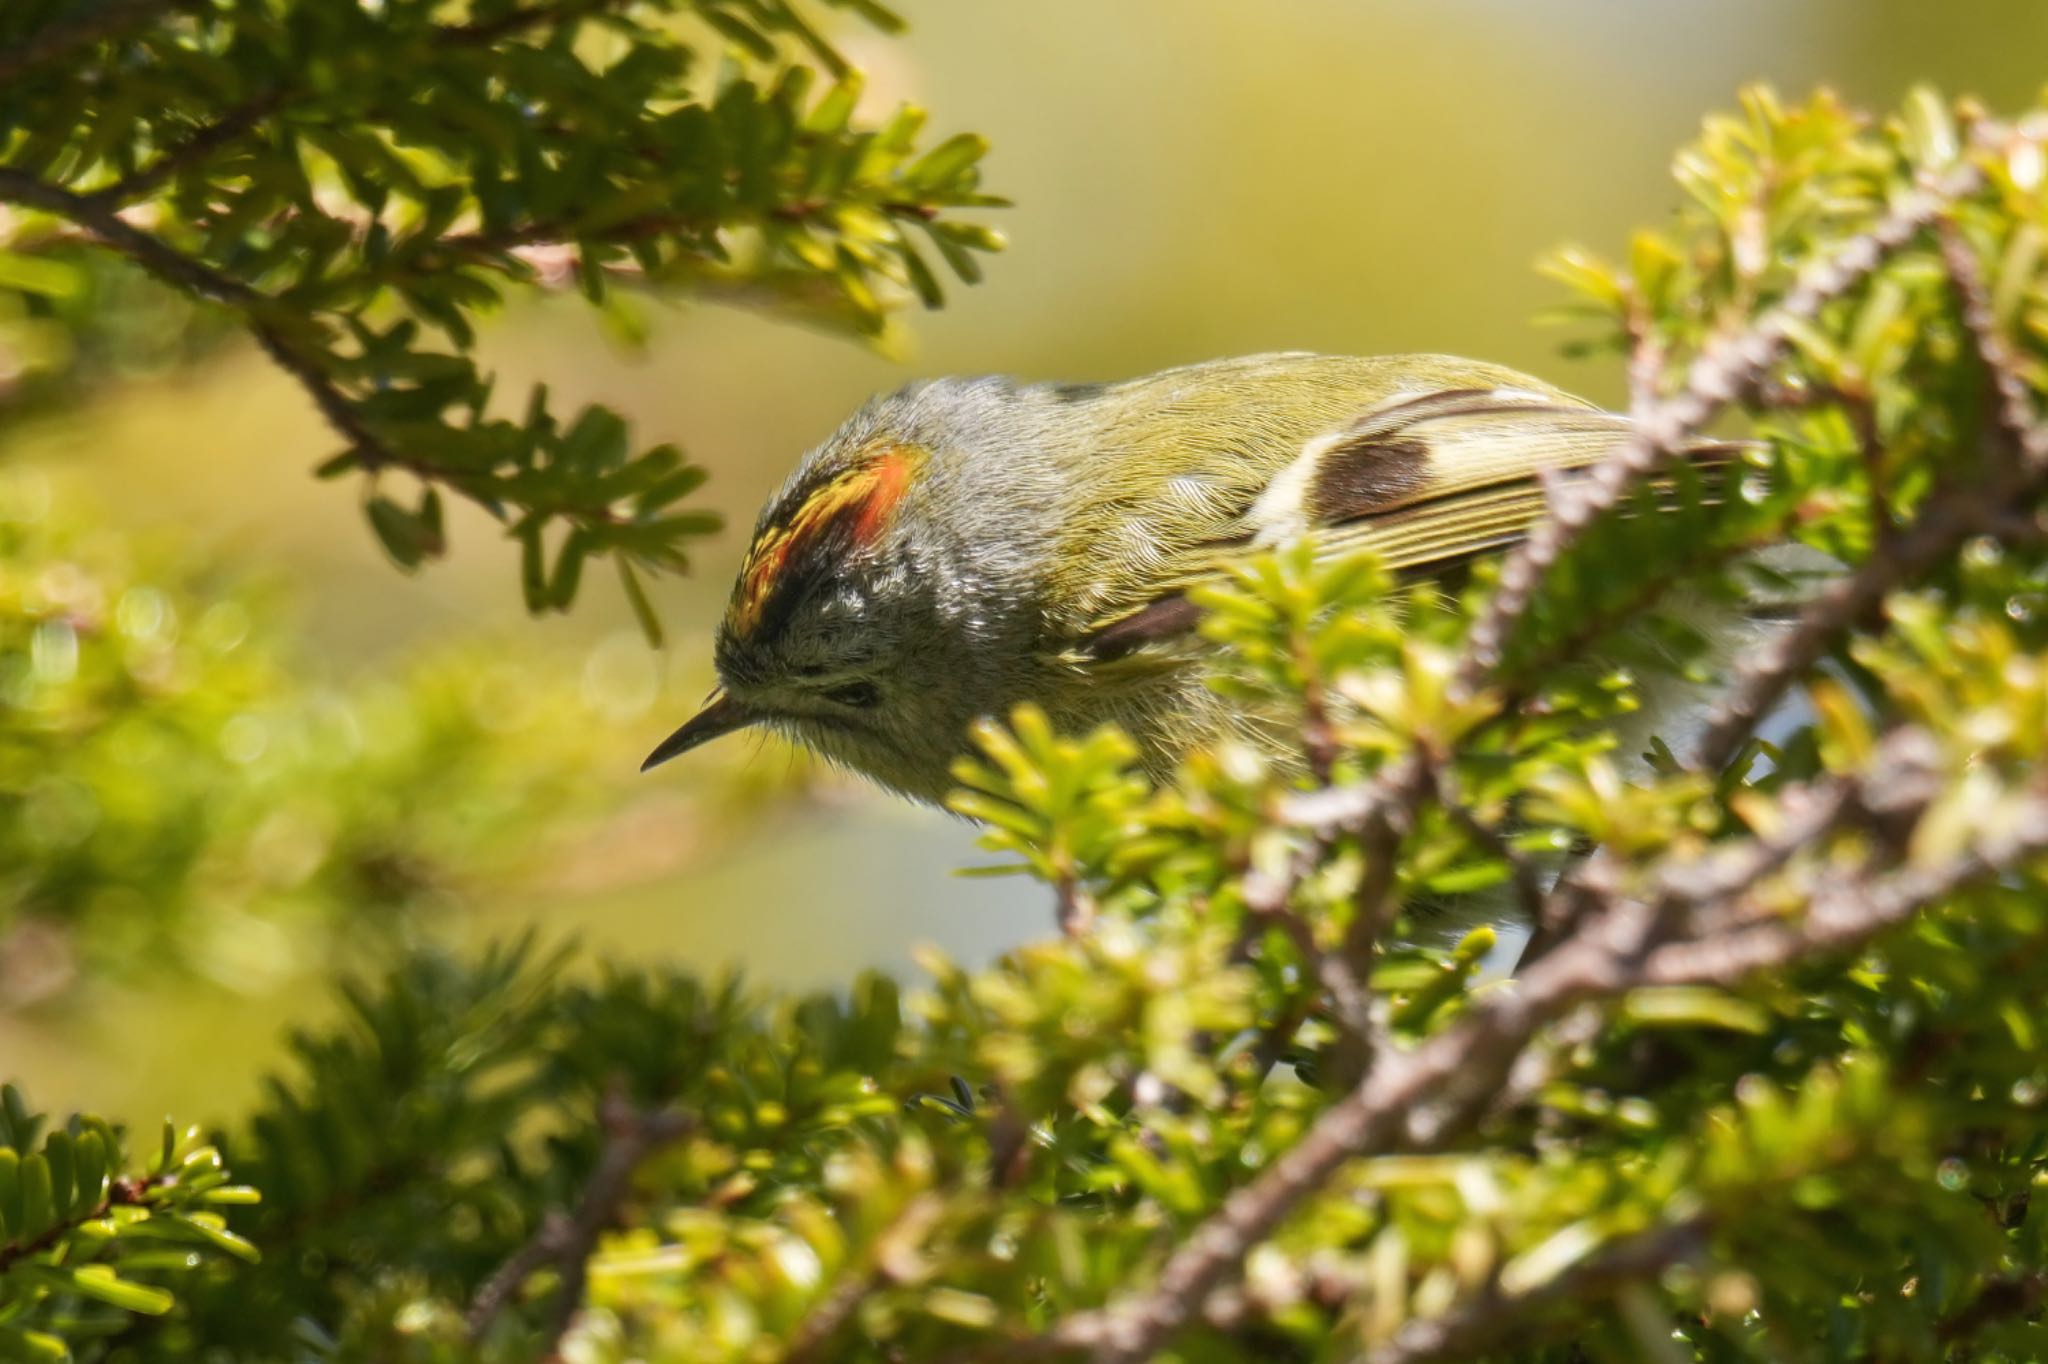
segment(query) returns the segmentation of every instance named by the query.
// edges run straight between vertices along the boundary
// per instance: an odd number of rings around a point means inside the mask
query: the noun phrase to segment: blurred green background
[[[451,560],[406,579],[381,558],[341,487],[307,476],[333,443],[299,393],[244,346],[192,370],[132,375],[85,410],[42,420],[10,438],[6,463],[89,487],[110,523],[160,545],[203,546],[294,602],[312,670],[346,684],[455,642],[477,669],[541,662],[577,696],[575,716],[494,698],[509,727],[561,726],[605,791],[433,912],[304,951],[259,923],[213,973],[102,981],[44,998],[0,997],[0,1068],[48,1107],[88,1106],[130,1119],[235,1102],[251,1091],[286,1026],[325,1014],[334,965],[371,966],[397,935],[471,942],[532,926],[626,955],[742,969],[774,984],[827,984],[866,964],[903,968],[918,941],[976,960],[1050,926],[1047,900],[1026,882],[954,879],[976,857],[970,828],[829,779],[791,783],[791,755],[764,745],[636,777],[637,761],[709,685],[708,636],[756,508],[794,459],[869,394],[921,373],[1005,371],[1035,378],[1106,379],[1221,354],[1292,348],[1361,353],[1438,348],[1494,358],[1610,400],[1620,387],[1612,366],[1566,364],[1533,318],[1556,296],[1529,265],[1562,241],[1612,252],[1674,202],[1667,157],[1744,83],[1765,79],[1792,93],[1826,82],[1863,107],[1885,107],[1922,79],[2006,105],[2032,96],[2048,41],[2048,6],[2029,0],[1934,6],[1912,0],[1382,0],[1298,0],[1259,6],[1213,0],[1049,0],[1011,6],[906,0],[907,40],[846,36],[878,107],[907,99],[929,106],[941,131],[972,127],[993,139],[987,183],[1018,205],[994,217],[1013,247],[941,314],[910,317],[904,354],[888,355],[734,311],[650,305],[651,341],[631,352],[573,300],[521,307],[496,321],[485,351],[512,389],[543,378],[564,401],[603,400],[633,417],[641,441],[676,440],[715,473],[705,497],[734,523],[690,577],[657,587],[671,637],[661,655],[647,652],[615,594],[594,588],[571,617],[529,621],[519,606],[512,547],[479,518],[458,522]]]

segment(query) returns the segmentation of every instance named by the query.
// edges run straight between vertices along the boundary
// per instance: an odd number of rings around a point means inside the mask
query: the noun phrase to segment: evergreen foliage
[[[676,973],[585,965],[509,947],[466,963],[423,956],[348,994],[349,1016],[299,1039],[258,1111],[123,1183],[119,1134],[83,1118],[31,1157],[34,1124],[12,1103],[0,1135],[0,1332],[84,1360],[1924,1360],[2020,1363],[2048,1355],[2048,1101],[2038,1002],[2048,988],[2048,112],[2010,123],[1924,93],[1873,123],[1824,95],[1792,107],[1751,91],[1737,116],[1713,119],[1676,167],[1689,202],[1668,227],[1630,242],[1625,265],[1570,251],[1554,261],[1583,345],[1626,358],[1640,434],[1588,476],[1552,488],[1552,514],[1526,544],[1441,601],[1393,582],[1375,563],[1283,549],[1202,592],[1217,679],[1266,713],[1292,715],[1301,738],[1292,764],[1228,744],[1195,756],[1158,790],[1118,734],[1060,735],[1028,708],[980,733],[957,806],[981,818],[1072,929],[973,972],[934,958],[922,997],[870,978],[840,997],[764,998]],[[397,356],[399,392],[431,387],[401,340],[350,310],[370,294],[401,301],[460,342],[465,289],[522,269],[502,233],[553,226],[577,173],[682,194],[636,144],[584,147],[582,118],[652,119],[680,48],[630,17],[660,6],[481,7],[463,25],[400,2],[265,28],[268,9],[115,4],[69,20],[110,83],[139,77],[123,57],[189,49],[156,35],[228,25],[259,53],[133,67],[214,103],[169,131],[130,108],[9,144],[0,197],[56,190],[38,207],[137,255],[103,222],[73,210],[88,195],[141,178],[164,197],[160,242],[276,297],[229,304],[289,365],[305,362],[372,436],[345,463],[370,470],[412,423],[362,383],[364,355]],[[739,82],[729,145],[767,148],[764,185],[721,177],[710,213],[735,212],[763,234],[763,256],[711,259],[694,227],[610,239],[581,220],[585,280],[627,248],[650,274],[792,269],[860,310],[860,284],[898,253],[894,195],[971,199],[969,144],[947,144],[905,168],[900,137],[846,133],[840,92],[820,106]],[[1749,551],[1789,538],[1828,553],[1839,576],[1800,588],[1793,624],[1774,643],[1722,667],[1681,607],[1786,588]],[[1482,971],[1495,932],[1430,946],[1432,905],[1478,893],[1519,900],[1537,938],[1512,980]],[[1681,683],[1713,697],[1702,737],[1631,774],[1615,735],[1650,687]],[[521,163],[460,158],[495,114],[485,91],[563,112],[515,210],[493,197]],[[221,235],[328,217],[277,158],[326,159],[364,217],[325,257]],[[428,483],[503,502],[515,524],[586,527],[499,462],[450,464]],[[1725,496],[1672,474],[1675,453],[1714,422],[1755,437],[1745,473]],[[231,163],[174,150],[282,80],[332,70],[304,103],[261,104]],[[689,8],[761,65],[795,11],[767,2]],[[850,171],[790,223],[772,207],[818,149],[857,143]],[[627,26],[601,100],[568,28],[601,19]],[[451,96],[348,62],[371,27]],[[219,1160],[263,1194],[218,1224]],[[1795,689],[1812,717],[1767,743],[1757,725]],[[162,1223],[201,1254],[152,1259],[133,1245]],[[628,479],[646,458],[562,462]],[[462,160],[460,194],[438,193],[443,161]]]
[[[230,1259],[254,1263],[257,1248],[227,1227],[220,1209],[259,1201],[255,1189],[229,1184],[218,1150],[193,1130],[181,1134],[167,1122],[145,1168],[134,1174],[123,1134],[96,1118],[74,1116],[63,1128],[48,1129],[12,1086],[0,1087],[0,1349],[9,1360],[63,1361],[87,1341],[95,1354],[135,1318],[161,1318],[177,1301],[164,1284],[182,1284]]]
[[[476,646],[435,648],[364,676],[335,680],[311,668],[279,594],[236,579],[213,560],[109,533],[73,481],[30,470],[0,470],[0,1007],[15,1011],[77,995],[80,985],[190,970],[246,990],[305,973],[344,940],[387,940],[449,906],[494,899],[559,856],[562,839],[619,809],[623,776],[613,751],[630,751],[632,723],[654,690],[652,667],[632,706],[611,697],[604,670],[631,636],[586,653],[513,662]]]
[[[874,127],[855,117],[862,82],[818,25],[831,8],[891,32],[900,22],[875,0],[478,0],[455,14],[438,0],[394,0],[374,5],[26,0],[0,14],[0,206],[0,346],[19,354],[5,370],[64,371],[66,360],[135,345],[130,319],[107,315],[137,271],[232,320],[304,388],[346,447],[319,467],[322,477],[362,477],[367,521],[394,562],[409,570],[445,549],[444,492],[481,505],[521,544],[529,609],[567,609],[591,557],[610,558],[649,632],[657,630],[639,575],[684,567],[689,541],[718,527],[716,515],[685,503],[703,474],[671,445],[636,450],[623,420],[600,405],[558,415],[539,386],[508,416],[472,357],[476,318],[514,292],[568,283],[633,327],[621,284],[757,303],[859,334],[876,335],[903,294],[938,304],[943,290],[926,251],[969,282],[998,239],[950,210],[1001,203],[977,188],[982,139],[962,133],[920,152],[924,112],[908,106]]]

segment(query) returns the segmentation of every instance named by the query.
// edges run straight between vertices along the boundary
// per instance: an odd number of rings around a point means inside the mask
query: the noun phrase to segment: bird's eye
[[[872,708],[880,701],[879,689],[871,682],[855,681],[833,686],[822,693],[825,698],[837,704],[858,709]]]

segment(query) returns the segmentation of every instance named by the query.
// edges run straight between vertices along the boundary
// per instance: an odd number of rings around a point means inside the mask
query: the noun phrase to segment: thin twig
[[[1071,1316],[1043,1336],[1019,1343],[1015,1355],[1034,1357],[1086,1349],[1105,1361],[1144,1360],[1201,1310],[1201,1305],[1298,1204],[1350,1160],[1368,1153],[1439,1150],[1464,1132],[1541,1029],[1582,1003],[1612,999],[1645,985],[1736,984],[1759,972],[1822,955],[1852,950],[1949,894],[2048,852],[2048,792],[2031,795],[1984,844],[1931,867],[1827,882],[1804,919],[1749,918],[1743,927],[1705,939],[1666,943],[1657,938],[1665,917],[1656,907],[1616,900],[1517,982],[1517,986],[1478,997],[1460,1019],[1410,1052],[1385,1055],[1361,1083],[1320,1115],[1300,1140],[1185,1238],[1150,1287],[1095,1311]]]
[[[1345,1052],[1361,1071],[1380,1042],[1368,983],[1378,936],[1362,943],[1356,915],[1342,947],[1327,951],[1316,939],[1313,925],[1294,909],[1294,895],[1310,874],[1329,859],[1340,831],[1327,827],[1314,832],[1295,849],[1284,871],[1277,877],[1255,870],[1243,876],[1242,893],[1250,915],[1244,930],[1249,933],[1261,923],[1277,923],[1290,938],[1303,961],[1327,993]],[[1303,679],[1303,754],[1317,791],[1330,789],[1338,750],[1327,688],[1307,639],[1298,632],[1291,645],[1295,663]],[[1266,1071],[1275,1063],[1307,1012],[1303,1009],[1289,1009],[1267,1030],[1258,1046],[1257,1063]],[[1368,831],[1360,840],[1365,860],[1361,890],[1390,875],[1392,847]]]
[[[1849,575],[1830,582],[1809,601],[1794,624],[1768,641],[1739,670],[1728,690],[1709,709],[1690,764],[1697,771],[1715,773],[1729,762],[1760,720],[1837,640],[1878,611],[1889,595],[1937,565],[1973,536],[1991,531],[2048,476],[2048,466],[2033,464],[2000,470],[1984,485],[1948,488],[1933,495],[1909,525]]]
[[[601,1233],[616,1220],[636,1169],[649,1155],[686,1135],[696,1125],[692,1115],[672,1110],[641,1112],[620,1094],[612,1091],[602,1101],[599,1117],[606,1137],[598,1162],[574,1211],[549,1214],[536,1234],[489,1277],[476,1293],[465,1321],[471,1342],[480,1341],[523,1284],[538,1270],[553,1264],[561,1278],[540,1356],[552,1356],[581,1306],[591,1256]]]
[[[1976,254],[1952,216],[1945,215],[1937,221],[1939,248],[1952,286],[1958,294],[1963,320],[1971,333],[1974,346],[1990,374],[1997,401],[1996,412],[2002,431],[2017,447],[2022,463],[2036,470],[2048,467],[2048,429],[2040,422],[2016,357],[1998,328],[1989,291]]]
[[[1078,938],[1087,934],[1098,916],[1099,908],[1093,895],[1082,882],[1077,872],[1063,867],[1055,877],[1053,884],[1057,925],[1065,937]]]
[[[0,1240],[0,1275],[4,1275],[13,1265],[49,1250],[86,1225],[106,1218],[113,1208],[148,1206],[154,1196],[164,1185],[175,1181],[175,1175],[158,1174],[141,1178],[119,1177],[110,1181],[107,1194],[93,1206],[56,1221],[38,1235],[16,1240]]]
[[[2014,1317],[2030,1317],[2048,1301],[2048,1272],[2036,1271],[1993,1280],[1986,1284],[1969,1304],[1936,1324],[1936,1338],[1946,1345],[1968,1341],[1984,1328],[1994,1322]]]
[[[1923,231],[1946,206],[1983,183],[1975,165],[1963,164],[1929,186],[1909,191],[1871,228],[1805,269],[1782,301],[1742,334],[1710,344],[1693,364],[1682,389],[1669,398],[1644,405],[1622,446],[1579,478],[1551,485],[1550,512],[1504,560],[1496,586],[1470,631],[1458,676],[1468,694],[1482,685],[1502,661],[1513,628],[1528,611],[1544,573],[1598,516],[1619,506],[1639,482],[1682,453],[1687,441],[1784,351],[1793,330],[1817,316],[1824,305],[1864,279],[1892,252]]]
[[[1284,1057],[1302,1027],[1316,1011],[1317,999],[1311,991],[1299,992],[1293,1002],[1263,1027],[1250,1049],[1254,1077],[1262,1082]]]
[[[944,1210],[944,1201],[935,1193],[926,1193],[915,1196],[876,1237],[866,1268],[843,1275],[791,1333],[779,1364],[823,1364],[835,1357],[829,1349],[863,1302],[879,1287],[911,1278],[921,1242]]]
[[[1889,735],[1860,779],[1829,777],[1781,792],[1776,803],[1777,824],[1748,837],[1719,844],[1700,857],[1665,864],[1656,875],[1657,890],[1689,910],[1717,906],[1757,885],[1864,810],[1873,790],[1880,791],[1885,810],[1904,812],[1915,818],[1938,793],[1937,754],[1928,735],[1916,729],[1900,729]]]
[[[1988,832],[1978,844],[1937,865],[1907,869],[1879,877],[1821,882],[1802,916],[1795,921],[1757,909],[1737,915],[1741,925],[1731,931],[1691,941],[1661,944],[1642,963],[1641,985],[1700,984],[1732,985],[1757,971],[1796,960],[1847,950],[1904,921],[1927,905],[1971,883],[1996,875],[2048,849],[2048,793],[2037,793],[2013,810],[2005,827]]]
[[[2017,458],[1995,471],[1987,484],[1938,492],[1921,510],[1908,530],[1891,535],[1854,574],[1830,584],[1814,597],[1793,627],[1771,640],[1710,711],[1692,763],[1696,770],[1714,772],[1729,761],[1757,723],[1837,639],[1880,608],[1886,596],[1946,558],[1967,539],[1994,528],[2048,476],[2048,429],[2038,419],[2012,352],[1997,330],[1976,255],[1946,212],[1934,220],[1942,256],[1975,346],[1991,377],[1999,428]]]
[[[1203,1321],[1215,1330],[1235,1334],[1305,1302],[1336,1313],[1368,1288],[1367,1278],[1355,1265],[1336,1258],[1313,1257],[1306,1263],[1277,1263],[1255,1284],[1238,1284],[1217,1292],[1204,1304]]]
[[[1375,803],[1355,824],[1364,860],[1360,883],[1353,895],[1353,914],[1347,930],[1344,952],[1356,971],[1369,974],[1374,956],[1395,918],[1396,856],[1424,800],[1437,785],[1438,756],[1419,740],[1407,754],[1393,762],[1384,800]]]
[[[131,224],[93,198],[38,179],[18,170],[0,165],[0,200],[45,212],[70,220],[101,244],[122,253],[165,282],[246,312],[262,309],[269,300],[254,288],[170,247],[159,238]]]
[[[1499,829],[1484,822],[1465,800],[1455,771],[1448,763],[1434,767],[1435,799],[1452,821],[1481,850],[1505,864],[1508,869],[1518,908],[1524,921],[1534,923],[1541,912],[1545,896],[1541,872],[1535,863],[1516,849]]]
[[[1856,437],[1859,458],[1864,470],[1873,542],[1881,550],[1888,545],[1898,526],[1885,471],[1885,450],[1874,401],[1868,391],[1841,390],[1836,395]]]
[[[278,327],[272,317],[278,306],[268,295],[196,258],[180,252],[160,238],[127,222],[107,202],[47,183],[9,168],[0,167],[0,202],[10,202],[64,217],[99,243],[128,257],[156,278],[237,310],[264,352],[307,392],[326,421],[347,443],[360,466],[371,471],[386,467],[404,468],[423,478],[445,480],[445,472],[395,451],[368,427],[345,392],[331,379],[324,367]]]
[[[199,164],[224,147],[249,134],[291,102],[292,92],[282,87],[263,92],[199,128],[160,153],[153,162],[90,194],[94,201],[112,207],[123,206],[153,192],[187,168]]]
[[[1328,849],[1310,842],[1295,851],[1286,870],[1277,877],[1254,871],[1244,878],[1242,893],[1253,922],[1275,924],[1287,935],[1308,968],[1330,995],[1337,1022],[1343,1030],[1363,1037],[1371,1030],[1369,992],[1347,957],[1324,949],[1315,939],[1311,924],[1292,907],[1291,898],[1310,868],[1323,862]]]
[[[1489,1106],[1488,1121],[1512,1113],[1531,1101],[1568,1065],[1573,1052],[1596,1039],[1606,1024],[1606,1010],[1596,1004],[1581,1005],[1545,1030],[1516,1060]]]
[[[106,0],[68,19],[45,25],[10,51],[0,51],[0,83],[12,81],[35,68],[70,54],[76,48],[116,39],[163,16],[188,8],[192,0]]]
[[[1832,407],[1839,409],[1851,427],[1866,480],[1873,543],[1883,544],[1897,527],[1884,468],[1884,448],[1872,394],[1864,387],[1799,381],[1796,385],[1766,376],[1753,385],[1749,398],[1763,409],[1811,411]]]

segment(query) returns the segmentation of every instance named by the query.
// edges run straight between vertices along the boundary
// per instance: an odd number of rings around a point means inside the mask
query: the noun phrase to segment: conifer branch
[[[673,1110],[640,1111],[614,1090],[602,1100],[600,1118],[605,1141],[597,1164],[573,1212],[548,1214],[534,1236],[485,1281],[474,1296],[465,1322],[472,1342],[481,1341],[527,1279],[544,1267],[555,1266],[560,1276],[544,1337],[543,1357],[552,1357],[582,1304],[590,1259],[602,1232],[617,1220],[635,1172],[650,1155],[684,1137],[696,1126],[694,1116]]]
[[[1626,901],[1598,883],[1598,860],[1552,892],[1543,916],[1577,920],[1581,925],[1509,992],[1487,997],[1463,1018],[1410,1053],[1381,1057],[1355,1088],[1320,1116],[1306,1135],[1183,1240],[1149,1289],[1058,1324],[1036,1344],[1042,1350],[1086,1349],[1111,1362],[1146,1359],[1200,1312],[1209,1295],[1235,1277],[1244,1256],[1346,1161],[1371,1151],[1437,1149],[1483,1113],[1482,1095],[1495,1089],[1540,1029],[1581,1003],[1614,997],[1645,983],[1721,982],[1862,940],[1992,867],[2008,865],[2037,845],[2025,839],[1905,881],[1860,883],[1862,912],[1815,913],[1804,932],[1776,924],[1748,925],[1717,939],[1671,944],[1681,907],[1668,893],[1649,905]],[[1533,603],[1541,574],[1593,523],[1678,452],[1721,407],[1749,388],[1786,347],[1790,333],[1929,227],[1951,202],[1983,183],[1978,169],[1965,164],[1902,197],[1880,221],[1809,267],[1786,299],[1738,337],[1708,346],[1676,395],[1656,401],[1643,394],[1631,437],[1584,479],[1553,490],[1551,511],[1504,565],[1499,583],[1467,636],[1454,691],[1472,698],[1497,668],[1511,632]],[[1430,777],[1439,759],[1417,748],[1367,782],[1309,793],[1292,801],[1288,816],[1312,831],[1394,829],[1402,826],[1436,786]],[[1829,624],[1878,587],[1854,577],[1824,619]],[[1926,532],[1927,558],[1898,557],[1923,566],[1952,541],[1943,521]],[[1551,906],[1585,897],[1595,900],[1594,912],[1565,915]],[[1792,654],[1778,658],[1770,676],[1792,675]],[[1759,871],[1773,862],[1775,849],[1757,853]],[[2043,821],[2038,846],[2048,847],[2048,821]],[[1292,886],[1274,888],[1272,898],[1291,896]]]
[[[1072,1316],[1022,1348],[1025,1358],[1087,1350],[1103,1361],[1136,1361],[1148,1358],[1201,1312],[1204,1301],[1233,1277],[1244,1256],[1344,1165],[1360,1155],[1443,1150],[1485,1112],[1487,1101],[1541,1030],[1580,1004],[1614,999],[1646,985],[1735,984],[1760,972],[1854,949],[1946,896],[2048,852],[2048,791],[2032,793],[2005,827],[1976,847],[1933,866],[1829,882],[1800,920],[1738,911],[1733,927],[1689,941],[1663,940],[1671,916],[1654,905],[1612,898],[1576,934],[1507,989],[1476,999],[1466,1015],[1410,1052],[1382,1056],[1361,1084],[1320,1114],[1304,1136],[1185,1237],[1150,1287],[1095,1311]],[[1881,804],[1898,772],[1881,764],[1859,790],[1862,798]]]

